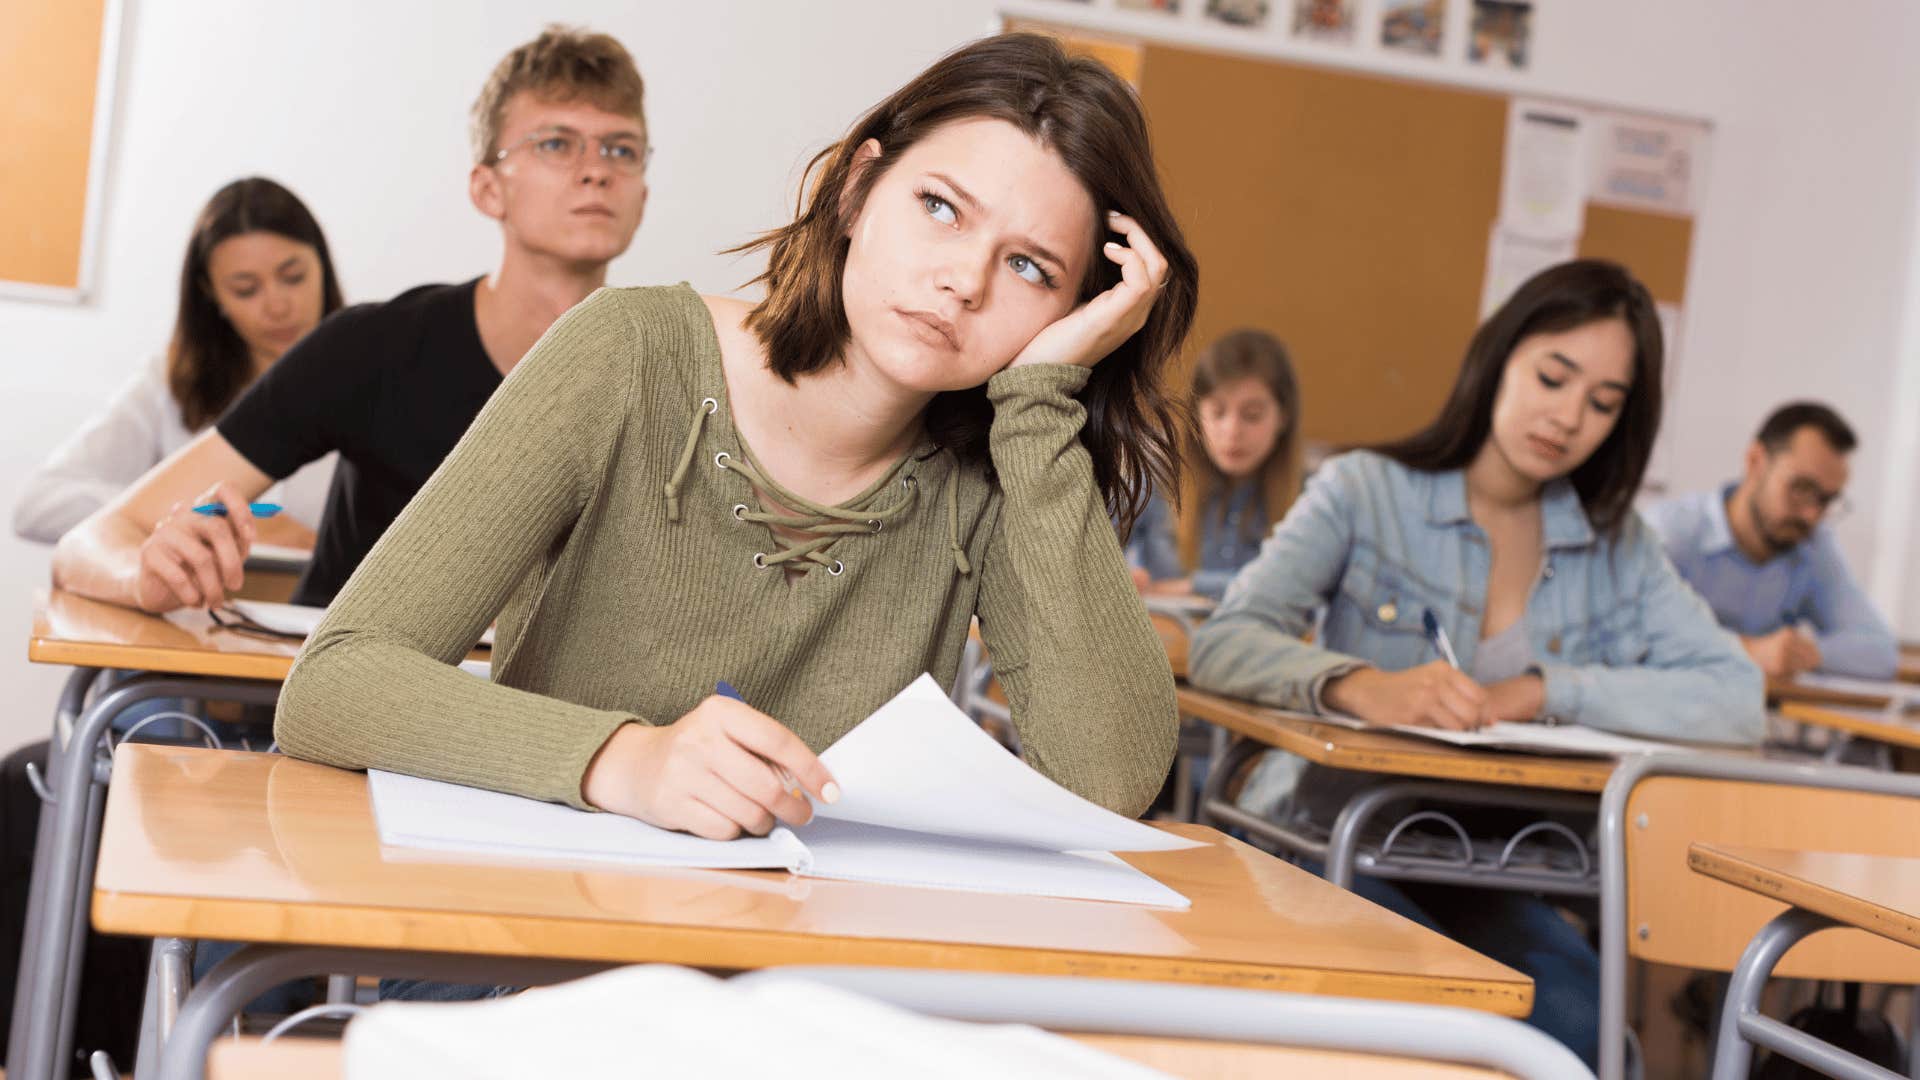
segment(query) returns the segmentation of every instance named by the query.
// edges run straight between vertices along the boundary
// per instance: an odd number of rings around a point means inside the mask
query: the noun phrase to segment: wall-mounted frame
[[[72,303],[85,302],[95,284],[125,0],[11,0],[0,7],[0,130],[7,134],[0,142],[0,298]]]

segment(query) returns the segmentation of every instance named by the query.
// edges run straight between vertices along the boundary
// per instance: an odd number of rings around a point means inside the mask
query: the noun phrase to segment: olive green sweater
[[[758,509],[732,423],[716,334],[705,303],[688,287],[602,289],[555,323],[496,393],[458,445],[362,563],[298,658],[280,696],[275,735],[288,753],[337,766],[391,770],[580,805],[582,775],[598,749],[621,723],[671,724],[726,680],[819,752],[926,670],[951,687],[976,614],[1030,765],[1083,796],[1123,813],[1138,814],[1159,789],[1175,745],[1176,715],[1169,663],[1134,591],[1081,444],[1083,367],[1041,364],[1001,372],[988,383],[994,477],[925,443],[870,490],[842,505],[854,522],[798,577],[759,562],[788,546],[743,514]],[[491,684],[453,667],[498,617]]]

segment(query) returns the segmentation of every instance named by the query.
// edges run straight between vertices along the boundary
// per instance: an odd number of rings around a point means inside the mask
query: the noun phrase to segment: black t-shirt
[[[277,480],[333,450],[340,452],[312,560],[293,597],[296,603],[327,605],[377,540],[451,450],[503,379],[482,346],[475,317],[475,280],[460,285],[422,285],[381,304],[358,305],[336,312],[286,353],[218,420],[217,429],[253,465]]]

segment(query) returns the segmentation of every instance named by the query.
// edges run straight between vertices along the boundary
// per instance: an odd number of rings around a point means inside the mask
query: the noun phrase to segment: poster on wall
[[[1545,238],[1577,237],[1583,230],[1589,180],[1587,145],[1588,118],[1585,110],[1560,104],[1514,98],[1510,103],[1504,154],[1499,223],[1507,231]]]
[[[1508,70],[1524,70],[1528,67],[1533,3],[1529,0],[1472,0],[1473,6],[1468,45],[1468,61],[1474,64]]]
[[[1268,0],[1207,0],[1205,13],[1209,19],[1237,26],[1256,28],[1266,25],[1269,13]]]
[[[1705,132],[1703,125],[1602,111],[1593,117],[1591,145],[1593,168],[1590,197],[1594,202],[1683,216],[1694,213],[1693,191]]]
[[[1380,42],[1384,48],[1421,55],[1438,56],[1442,46],[1447,0],[1381,0],[1382,13]]]
[[[1324,41],[1351,45],[1355,35],[1355,0],[1292,0],[1291,34],[1303,40]]]

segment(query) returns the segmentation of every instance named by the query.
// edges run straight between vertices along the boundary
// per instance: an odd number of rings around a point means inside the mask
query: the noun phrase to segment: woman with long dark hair
[[[14,529],[24,539],[52,543],[205,428],[290,346],[343,304],[325,236],[308,208],[288,189],[270,179],[252,177],[230,182],[213,195],[198,216],[182,263],[173,333],[164,356],[131,379],[107,406],[53,452],[29,480],[14,509]],[[310,527],[318,525],[332,471],[330,457],[296,473],[264,499],[284,503],[292,516]]]
[[[1150,488],[1171,481],[1178,456],[1158,375],[1183,341],[1197,298],[1197,270],[1160,188],[1138,99],[1112,72],[1037,35],[1004,35],[958,49],[872,109],[813,163],[795,219],[760,240],[769,257],[760,303],[701,296],[684,287],[601,290],[561,319],[523,361],[337,598],[287,680],[275,730],[287,752],[348,768],[378,767],[604,810],[722,840],[809,819],[812,808],[781,781],[784,768],[817,800],[838,796],[816,754],[925,670],[951,684],[976,614],[1030,764],[1078,794],[1127,814],[1145,808],[1167,773],[1177,725],[1167,657],[1133,590],[1108,513],[1130,521]],[[497,615],[494,682],[476,681],[453,666]],[[713,694],[718,678],[737,685],[745,702]]]
[[[1657,541],[1630,508],[1653,446],[1661,410],[1662,340],[1653,302],[1643,286],[1615,263],[1585,259],[1549,268],[1525,283],[1474,335],[1450,397],[1433,423],[1399,442],[1330,459],[1192,643],[1190,677],[1206,689],[1299,711],[1344,713],[1375,724],[1475,728],[1493,721],[1575,723],[1632,735],[1734,744],[1756,744],[1764,734],[1763,681],[1740,647],[1673,570]],[[1597,959],[1585,941],[1539,896],[1360,878],[1358,890],[1536,978],[1535,1023],[1593,1063],[1597,1022]],[[1364,777],[1313,767],[1276,750],[1260,762],[1239,797],[1248,810],[1324,826]],[[1460,667],[1440,658],[1423,628],[1428,612],[1450,639]],[[1324,610],[1315,642],[1301,640]]]
[[[1267,332],[1249,328],[1230,332],[1211,344],[1195,362],[1189,391],[1195,429],[1187,440],[1178,511],[1157,494],[1135,525],[1127,547],[1137,583],[1146,594],[1195,595],[1217,600],[1240,567],[1251,561],[1272,524],[1283,516],[1298,490],[1300,474],[1299,446],[1300,396],[1291,357],[1283,344]]]

